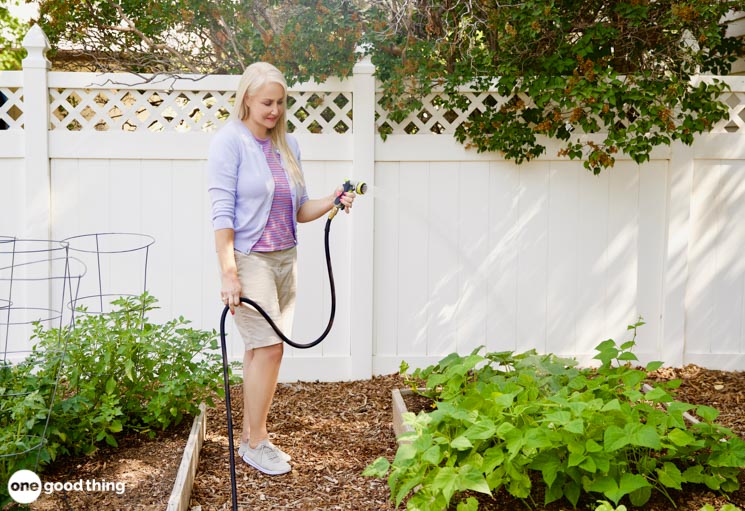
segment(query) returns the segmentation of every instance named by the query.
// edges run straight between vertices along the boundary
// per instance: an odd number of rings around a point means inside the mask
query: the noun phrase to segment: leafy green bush
[[[741,508],[731,504],[726,504],[718,511],[742,511]],[[708,504],[703,507],[702,507],[700,511],[716,511],[716,509],[712,506]]]
[[[412,372],[413,384],[424,379],[426,389],[421,393],[435,400],[435,411],[405,414],[404,420],[414,431],[404,435],[393,462],[381,457],[366,468],[365,475],[379,477],[387,475],[392,498],[398,507],[407,496],[407,510],[447,509],[456,493],[470,491],[489,494],[501,488],[532,505],[533,474],[538,475],[545,486],[545,504],[564,498],[575,507],[582,493],[598,494],[617,505],[625,495],[634,506],[644,505],[656,490],[669,497],[669,489],[680,489],[683,483],[701,483],[714,490],[730,492],[738,488],[738,473],[745,464],[745,443],[728,429],[714,423],[718,412],[709,406],[696,406],[675,401],[671,393],[680,382],[662,383],[646,394],[641,391],[647,372],[632,368],[634,339],[619,346],[611,339],[596,346],[599,369],[577,369],[576,361],[530,351],[516,356],[510,352],[479,354],[481,347],[465,357],[453,353],[433,366]],[[702,421],[688,426],[682,414],[692,409]],[[458,503],[458,511],[478,509],[476,498]],[[662,363],[647,364],[646,371],[656,370]],[[640,323],[629,327],[635,333]]]
[[[19,455],[0,458],[0,480],[6,480],[16,469],[33,467],[38,451],[32,447],[38,444],[46,428],[46,441],[38,454],[41,465],[48,463],[61,454],[87,454],[93,452],[101,441],[116,447],[116,435],[124,431],[136,431],[154,436],[155,432],[181,422],[185,417],[198,414],[198,404],[203,401],[212,406],[213,395],[223,396],[221,355],[219,351],[216,333],[191,329],[183,317],[159,324],[150,323],[146,314],[155,308],[156,299],[146,293],[139,297],[117,299],[113,312],[103,315],[79,314],[74,326],[61,331],[36,325],[33,336],[38,341],[28,358],[19,365],[0,367],[0,455],[28,452],[27,456]],[[48,401],[57,391],[52,411],[48,415]]]
[[[615,507],[607,501],[601,501],[594,511],[628,511],[626,506],[622,505]],[[740,508],[731,504],[726,504],[718,511],[742,511]],[[704,506],[698,511],[716,511],[716,508],[708,504]]]

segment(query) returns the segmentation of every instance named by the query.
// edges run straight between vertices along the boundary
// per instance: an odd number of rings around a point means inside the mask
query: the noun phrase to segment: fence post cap
[[[354,65],[353,70],[353,74],[373,74],[375,71],[375,67],[372,63],[370,55],[365,55]]]
[[[31,27],[22,41],[23,47],[27,50],[28,54],[23,63],[23,67],[50,67],[50,63],[46,57],[46,53],[50,48],[49,40],[44,32],[37,23]]]

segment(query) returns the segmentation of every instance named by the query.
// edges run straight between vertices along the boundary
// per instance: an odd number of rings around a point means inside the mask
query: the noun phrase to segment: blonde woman
[[[231,119],[214,137],[210,147],[208,162],[208,181],[216,248],[221,275],[221,299],[230,309],[245,346],[243,361],[243,389],[244,411],[239,454],[246,463],[269,475],[278,475],[291,471],[290,457],[269,440],[267,417],[275,391],[283,352],[283,343],[264,319],[251,306],[241,306],[240,295],[250,297],[266,310],[283,332],[290,335],[295,305],[297,223],[316,220],[332,209],[334,200],[341,192],[341,188],[324,198],[308,199],[297,140],[286,132],[287,85],[282,73],[270,63],[258,62],[247,67],[240,80]],[[350,192],[340,196],[346,212],[350,211],[355,195]]]

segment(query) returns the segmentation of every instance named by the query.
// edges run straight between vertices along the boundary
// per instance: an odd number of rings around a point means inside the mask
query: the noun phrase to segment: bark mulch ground
[[[361,477],[364,467],[379,456],[394,457],[397,446],[392,430],[391,389],[403,386],[399,375],[389,375],[362,381],[329,383],[307,382],[280,384],[270,414],[272,441],[293,456],[291,473],[278,477],[263,476],[236,457],[239,504],[241,510],[393,510],[386,481]],[[126,482],[126,490],[121,496],[111,492],[75,492],[45,495],[31,507],[40,510],[163,510],[171,490],[189,428],[185,423],[180,429],[171,431],[151,442],[132,435],[123,438],[119,449],[102,449],[92,457],[60,460],[42,476],[42,480],[72,481],[86,479]],[[677,394],[678,400],[711,405],[721,411],[719,422],[745,438],[745,373],[707,370],[694,365],[678,369],[664,368],[651,375],[653,379],[681,378],[683,383]],[[227,434],[224,405],[208,410],[208,432],[200,457],[200,463],[191,499],[191,511],[231,510]],[[679,511],[698,511],[706,503],[718,509],[728,501],[745,509],[745,470],[741,479],[742,489],[726,498],[705,488],[693,487],[672,494]],[[492,498],[481,499],[481,510],[510,511],[526,509],[525,504],[500,491]],[[235,386],[231,392],[237,446],[242,414],[241,387]],[[647,511],[668,511],[674,509],[668,500],[655,497],[643,509]],[[568,503],[553,503],[544,511],[562,511],[572,509]],[[594,501],[580,502],[578,509],[594,509]]]

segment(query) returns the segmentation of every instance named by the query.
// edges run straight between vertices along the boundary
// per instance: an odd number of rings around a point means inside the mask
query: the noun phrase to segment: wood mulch
[[[399,375],[389,375],[362,381],[328,383],[320,382],[302,382],[279,385],[269,418],[272,441],[292,456],[292,473],[274,477],[262,475],[236,457],[239,510],[393,510],[386,481],[360,476],[366,465],[379,456],[394,458],[397,446],[392,430],[391,390],[403,385]],[[103,448],[91,457],[60,460],[42,476],[42,481],[102,480],[126,482],[126,491],[121,495],[111,492],[74,492],[45,494],[30,508],[34,510],[164,510],[170,494],[191,423],[166,433],[153,442],[133,435],[122,438],[120,449]],[[707,370],[694,365],[679,369],[664,368],[651,375],[653,379],[682,378],[683,384],[676,394],[679,400],[697,404],[707,404],[721,411],[719,422],[745,438],[745,373]],[[191,511],[231,510],[228,446],[224,404],[208,410],[207,433],[192,494]],[[714,505],[718,509],[729,501],[745,510],[745,470],[741,479],[742,489],[726,498],[705,488],[687,487],[684,492],[673,492],[678,511],[699,511],[704,504]],[[500,491],[491,498],[480,498],[481,510],[510,511],[526,509],[525,504]],[[236,446],[242,417],[242,403],[240,385],[231,390]],[[669,501],[655,497],[643,509],[647,511],[669,511],[673,508]],[[542,509],[546,511],[563,511],[572,508],[566,503],[555,503]],[[577,509],[594,509],[595,501],[582,501]]]

